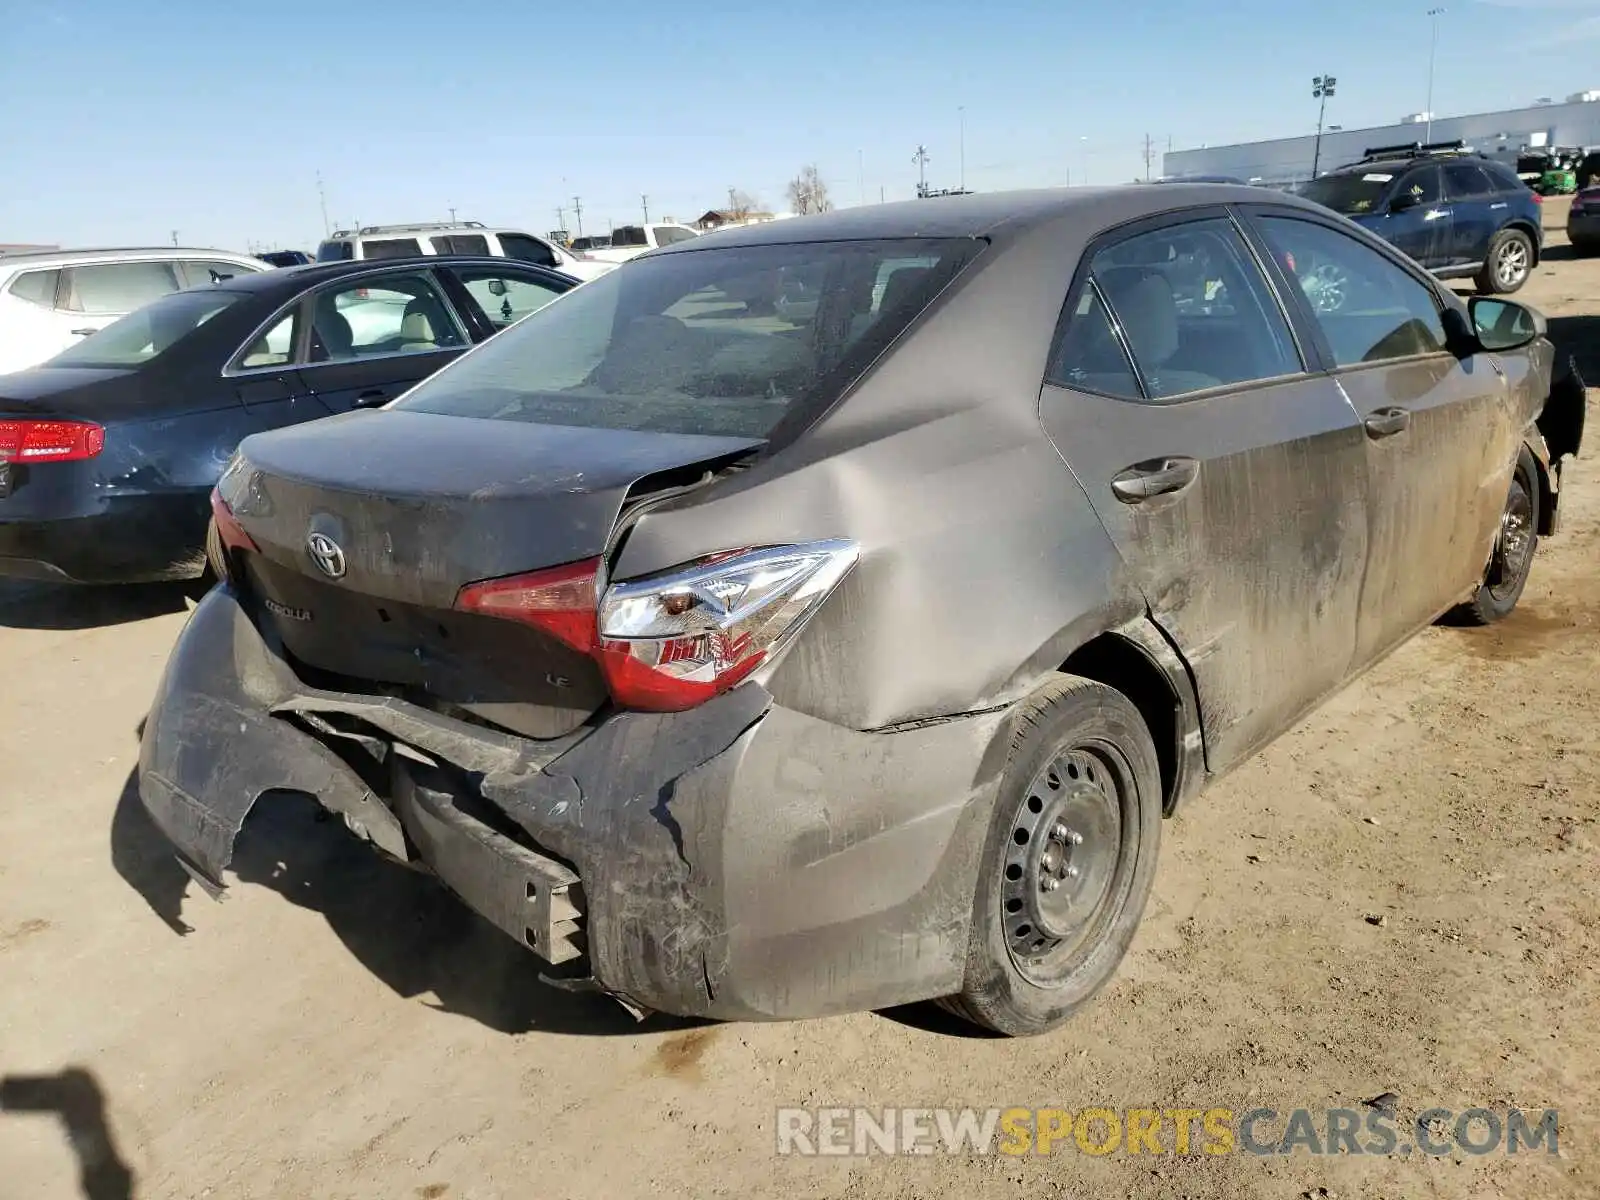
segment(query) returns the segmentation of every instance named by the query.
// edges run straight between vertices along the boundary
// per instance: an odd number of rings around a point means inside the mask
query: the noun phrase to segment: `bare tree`
[[[827,212],[833,207],[829,198],[826,184],[821,178],[818,169],[813,163],[802,168],[795,178],[790,181],[787,187],[787,195],[793,212],[798,215]]]
[[[754,212],[759,211],[760,203],[758,199],[748,192],[730,186],[728,194],[729,198],[729,213],[735,220],[745,220]]]

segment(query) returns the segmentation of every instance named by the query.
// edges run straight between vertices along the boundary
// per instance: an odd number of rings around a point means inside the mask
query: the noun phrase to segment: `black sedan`
[[[111,325],[38,368],[0,377],[0,575],[60,582],[110,583],[190,578],[203,574],[209,491],[245,435],[387,402],[495,333],[578,284],[571,276],[502,258],[431,257],[419,260],[327,264],[233,277],[212,287],[168,296]]]

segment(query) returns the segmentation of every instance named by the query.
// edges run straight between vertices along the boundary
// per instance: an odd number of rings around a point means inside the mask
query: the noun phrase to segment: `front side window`
[[[1429,165],[1414,169],[1402,178],[1397,188],[1397,194],[1404,193],[1412,197],[1417,205],[1422,206],[1439,204],[1443,197],[1442,175],[1438,166]]]
[[[217,283],[239,276],[255,273],[251,269],[232,263],[206,260],[204,261],[185,261],[183,265],[187,279],[187,287],[198,287]]]
[[[1136,235],[1102,249],[1091,260],[1090,279],[1120,327],[1149,400],[1160,401],[1205,389],[1283,377],[1303,370],[1288,323],[1246,244],[1228,219],[1218,218],[1181,224]],[[1093,311],[1084,314],[1093,329],[1104,319]],[[1098,348],[1097,337],[1084,344]]]
[[[549,246],[532,236],[516,233],[502,233],[498,235],[504,256],[542,266],[551,267],[557,266],[557,258]]]
[[[555,299],[565,290],[554,285],[496,271],[492,268],[455,269],[454,273],[497,330],[506,328]]]
[[[1394,180],[1394,173],[1380,168],[1369,171],[1359,171],[1323,176],[1304,185],[1299,194],[1312,201],[1343,215],[1358,216],[1378,211],[1382,200]]]
[[[396,408],[460,416],[598,428],[760,438],[768,436],[796,406],[830,402],[982,248],[975,239],[909,239],[728,247],[643,258],[582,286],[418,385]],[[885,263],[913,257],[934,264],[873,304],[874,286]]]
[[[178,290],[180,286],[173,261],[150,262],[113,262],[84,265],[67,269],[67,293],[63,307],[70,312],[99,315],[130,313],[148,303]]]
[[[241,298],[238,294],[225,291],[189,291],[170,294],[91,334],[48,362],[52,366],[128,368],[142,366],[172,349],[208,321]]]
[[[367,259],[385,259],[418,257],[423,254],[417,238],[398,238],[396,239],[374,239],[363,242],[363,257]]]
[[[1437,298],[1431,289],[1377,251],[1350,236],[1313,222],[1284,217],[1263,217],[1259,222],[1266,239],[1285,271],[1300,284],[1339,366],[1352,366],[1444,351],[1446,338]]]
[[[426,271],[391,274],[327,289],[313,297],[310,363],[320,363],[356,360],[373,356],[430,352],[467,345],[467,338],[435,282]]]
[[[60,270],[51,269],[25,272],[17,276],[8,290],[11,295],[44,308],[54,308]]]

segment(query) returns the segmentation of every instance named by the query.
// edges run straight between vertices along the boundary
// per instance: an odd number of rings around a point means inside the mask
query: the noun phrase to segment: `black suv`
[[[1521,288],[1538,262],[1542,244],[1541,198],[1524,184],[1510,167],[1465,149],[1459,142],[1373,148],[1360,162],[1326,173],[1303,187],[1300,194],[1358,222],[1403,251],[1440,278],[1473,277],[1480,293],[1511,293]]]

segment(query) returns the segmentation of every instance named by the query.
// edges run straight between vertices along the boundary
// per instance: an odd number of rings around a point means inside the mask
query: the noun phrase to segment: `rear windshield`
[[[49,366],[74,367],[137,367],[149,362],[172,348],[206,322],[241,298],[238,294],[210,289],[174,293],[156,301],[88,336],[48,362]]]
[[[646,257],[570,291],[416,387],[391,407],[433,413],[581,427],[766,438],[795,405],[835,396],[975,256],[984,243],[970,239],[905,239],[716,248]]]
[[[1393,180],[1393,172],[1378,169],[1373,171],[1324,176],[1305,184],[1300,190],[1300,195],[1338,213],[1349,215],[1365,214],[1374,210]]]

